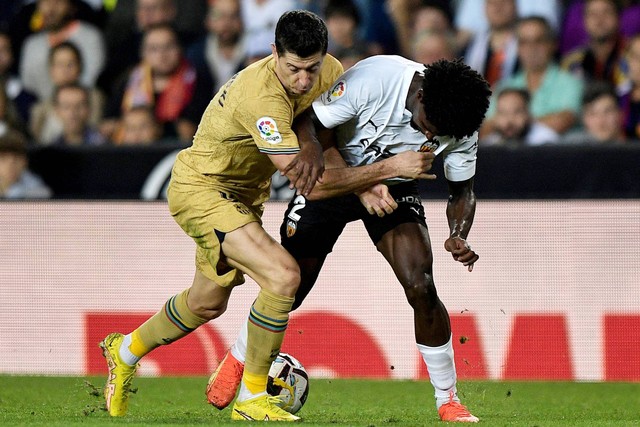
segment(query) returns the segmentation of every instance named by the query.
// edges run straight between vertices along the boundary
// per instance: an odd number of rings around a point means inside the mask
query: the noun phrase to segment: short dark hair
[[[22,155],[26,155],[27,151],[27,140],[26,136],[17,130],[7,127],[4,129],[0,129],[0,153],[12,153]]]
[[[305,58],[320,52],[324,55],[327,53],[328,41],[328,31],[326,25],[322,19],[314,13],[304,10],[292,10],[284,13],[277,22],[275,33],[275,44],[278,55],[282,55],[286,52],[293,53],[301,58]]]
[[[64,90],[68,89],[72,89],[81,91],[85,95],[86,101],[89,105],[90,101],[90,93],[88,89],[84,86],[78,83],[67,83],[59,86],[55,87],[52,99],[54,105],[57,105],[59,101],[59,94]]]
[[[530,101],[531,96],[528,90],[523,88],[508,87],[501,90],[500,91],[497,96],[497,99],[499,99],[505,95],[510,94],[515,94],[521,97],[524,102],[528,105]]]
[[[360,25],[360,15],[357,7],[352,0],[329,0],[326,7],[325,6],[324,15],[327,20],[332,17],[338,16],[351,18],[357,27]]]
[[[619,0],[607,0],[614,8],[617,14],[619,15],[624,9],[622,2]],[[594,0],[586,0],[584,3],[584,9],[586,12],[586,5]]]
[[[533,23],[538,24],[543,27],[545,35],[545,40],[556,42],[556,33],[548,20],[544,16],[538,15],[532,15],[524,17],[518,19],[517,26],[520,27],[524,23]]]
[[[586,85],[584,90],[581,102],[582,106],[584,107],[603,97],[608,97],[614,99],[617,104],[618,100],[617,94],[615,88],[611,83],[603,81],[593,81]]]
[[[452,136],[458,139],[472,135],[480,127],[488,108],[491,91],[487,82],[480,74],[467,65],[463,63],[461,59],[451,60],[440,59],[427,66],[424,72],[422,103],[425,109],[426,118],[434,125],[440,135]]]
[[[64,41],[52,47],[49,52],[48,61],[49,65],[51,65],[53,61],[54,56],[58,51],[67,49],[71,51],[76,57],[78,61],[80,71],[82,72],[84,68],[84,62],[82,54],[80,50],[77,45],[72,42],[68,41]]]

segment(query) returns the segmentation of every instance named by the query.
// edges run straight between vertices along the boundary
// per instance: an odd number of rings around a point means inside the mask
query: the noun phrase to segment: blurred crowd
[[[255,60],[270,54],[276,21],[284,11],[301,8],[316,12],[326,20],[330,35],[329,52],[341,61],[345,69],[369,55],[398,54],[426,64],[441,58],[461,58],[488,79],[494,92],[489,113],[480,131],[480,145],[603,144],[636,144],[640,137],[640,1],[588,0],[120,0],[15,0],[0,2],[0,197],[48,197],[52,192],[28,170],[27,149],[33,146],[116,146],[173,143],[190,144],[201,115],[217,89],[234,74]]]

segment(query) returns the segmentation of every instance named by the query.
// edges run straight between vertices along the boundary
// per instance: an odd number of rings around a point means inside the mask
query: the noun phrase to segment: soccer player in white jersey
[[[315,126],[321,136],[326,129],[337,129],[337,147],[326,148],[324,181],[316,185],[309,196],[296,196],[290,203],[280,231],[283,245],[299,263],[302,279],[295,297],[294,309],[300,305],[315,283],[324,261],[347,223],[358,220],[363,222],[372,241],[391,266],[403,288],[414,313],[415,338],[433,384],[439,416],[442,421],[475,422],[479,420],[460,403],[457,393],[455,368],[449,314],[437,294],[432,271],[432,249],[416,180],[370,176],[371,166],[405,151],[427,151],[442,155],[450,194],[446,211],[451,233],[444,244],[446,250],[470,271],[479,257],[466,241],[474,218],[476,202],[473,186],[476,165],[477,131],[488,108],[490,92],[488,84],[480,75],[460,61],[441,60],[426,66],[398,56],[374,56],[361,61],[342,75],[329,91],[317,98],[313,104]],[[238,339],[209,381],[207,395],[210,402],[220,408],[233,398],[245,356],[246,331],[242,331]],[[353,184],[353,176],[360,176],[363,185],[352,194],[318,200],[334,193],[339,194],[343,174],[350,174],[349,186]]]

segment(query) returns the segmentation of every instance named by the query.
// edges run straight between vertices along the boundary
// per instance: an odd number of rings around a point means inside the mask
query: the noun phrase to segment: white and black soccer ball
[[[290,355],[285,353],[280,353],[273,362],[270,369],[267,387],[267,392],[273,396],[280,396],[282,401],[281,408],[293,414],[299,411],[306,401],[309,391],[309,380],[308,375],[304,367],[297,359]]]

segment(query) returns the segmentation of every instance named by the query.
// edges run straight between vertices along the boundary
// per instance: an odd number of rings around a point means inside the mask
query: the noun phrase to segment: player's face
[[[297,96],[307,94],[313,87],[318,79],[324,57],[321,52],[315,54],[308,57],[302,58],[292,53],[286,52],[282,55],[278,55],[274,45],[272,45],[272,51],[276,62],[275,69],[276,74],[281,83],[289,95]]]
[[[424,134],[428,141],[432,141],[434,137],[438,135],[438,131],[436,127],[428,120],[426,116],[426,112],[423,105],[421,101],[423,94],[422,89],[420,89],[417,96],[412,109],[412,118],[410,123],[413,128]]]

